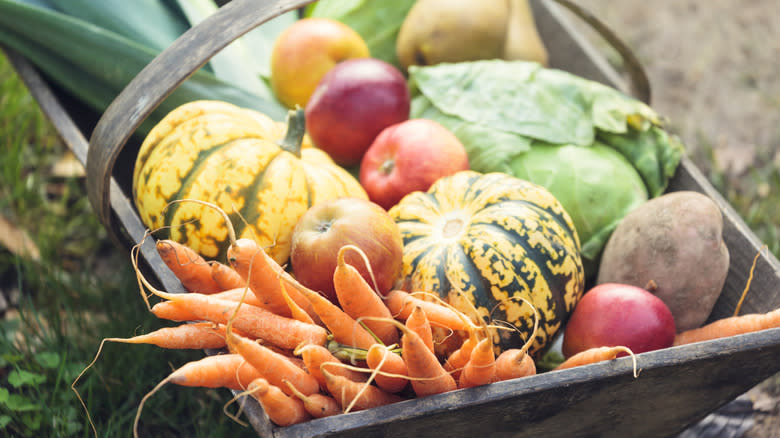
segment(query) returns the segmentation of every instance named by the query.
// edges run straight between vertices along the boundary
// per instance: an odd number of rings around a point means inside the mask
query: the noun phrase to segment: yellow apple
[[[366,58],[370,56],[370,52],[364,39],[350,27],[336,20],[324,18],[304,18],[292,24],[279,35],[274,43],[271,55],[271,86],[277,98],[289,108],[304,107],[322,77],[338,63],[345,60],[355,58]]]

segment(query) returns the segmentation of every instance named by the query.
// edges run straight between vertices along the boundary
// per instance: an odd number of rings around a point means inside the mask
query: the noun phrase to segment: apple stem
[[[385,174],[388,175],[393,171],[395,164],[394,160],[392,159],[387,159],[382,163],[380,167],[380,171]]]
[[[293,154],[297,157],[301,157],[301,148],[304,135],[306,131],[304,110],[299,107],[294,110],[289,110],[287,118],[287,130],[284,138],[277,141],[277,144],[284,150]]]

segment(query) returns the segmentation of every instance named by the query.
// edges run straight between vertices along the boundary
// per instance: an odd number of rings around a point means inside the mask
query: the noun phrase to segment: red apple
[[[305,108],[306,128],[314,144],[329,154],[334,161],[343,166],[351,166],[359,164],[363,155],[378,134],[386,127],[409,118],[410,106],[410,93],[405,79],[401,72],[391,64],[375,58],[348,59],[339,63],[325,74],[316,87]]]
[[[669,308],[661,299],[644,289],[630,285],[614,283],[605,283],[596,286],[586,292],[573,311],[565,327],[562,348],[563,354],[567,357],[590,348],[605,346],[627,346],[634,354],[670,347],[673,342],[676,331],[675,322]]]
[[[279,34],[272,47],[270,62],[270,84],[275,95],[281,103],[292,109],[298,106],[305,106],[319,82],[326,73],[341,61],[354,58],[366,58],[370,56],[370,51],[364,39],[355,31],[345,24],[333,19],[309,17],[296,21]]]
[[[333,276],[337,263],[338,252],[341,247],[348,244],[356,246],[366,254],[379,290],[383,295],[392,288],[400,275],[402,264],[403,244],[399,228],[388,212],[376,204],[367,200],[356,198],[339,198],[317,204],[305,212],[298,222],[293,232],[290,262],[296,277],[302,284],[320,293],[335,303],[337,299],[333,285]],[[365,263],[360,255],[354,251],[346,251],[345,261],[357,268],[369,284],[374,286]]]
[[[360,169],[359,180],[371,200],[386,209],[390,208],[408,193],[415,191],[427,191],[436,179],[469,169],[469,162],[465,148],[455,135],[439,123],[428,119],[413,119],[404,121],[386,128],[380,133],[363,156]]]

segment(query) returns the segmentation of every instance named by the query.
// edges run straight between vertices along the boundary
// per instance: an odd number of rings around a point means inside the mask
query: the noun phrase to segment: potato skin
[[[626,215],[613,232],[604,249],[600,263],[596,284],[615,282],[646,288],[661,298],[672,311],[678,332],[701,326],[705,322],[722,290],[729,269],[729,252],[722,238],[723,221],[721,212],[715,202],[705,195],[690,190],[668,193],[648,201]]]

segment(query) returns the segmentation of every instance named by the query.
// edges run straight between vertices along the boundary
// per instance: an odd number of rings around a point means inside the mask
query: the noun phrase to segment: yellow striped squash
[[[220,214],[212,208],[199,203],[174,201],[197,199],[215,204],[228,213],[239,237],[255,238],[277,262],[283,264],[289,260],[292,231],[299,218],[311,206],[321,201],[347,196],[367,199],[367,195],[356,179],[344,169],[333,162],[326,153],[312,146],[304,132],[302,111],[292,113],[288,131],[287,124],[274,121],[262,113],[218,101],[193,101],[170,111],[147,135],[138,153],[133,174],[133,196],[140,218],[151,229],[170,233],[161,237],[174,239],[191,247],[207,258],[223,260],[229,242],[227,228]]]
[[[580,243],[570,217],[557,200],[543,187],[503,173],[480,173],[472,171],[464,171],[440,179],[426,192],[415,192],[408,195],[389,211],[401,230],[404,246],[402,276],[407,287],[414,291],[432,291],[474,319],[492,322],[504,321],[514,325],[517,330],[489,329],[497,351],[521,346],[534,330],[534,311],[518,297],[528,300],[539,311],[539,325],[530,352],[536,353],[548,345],[584,292],[584,272],[580,254]]]

